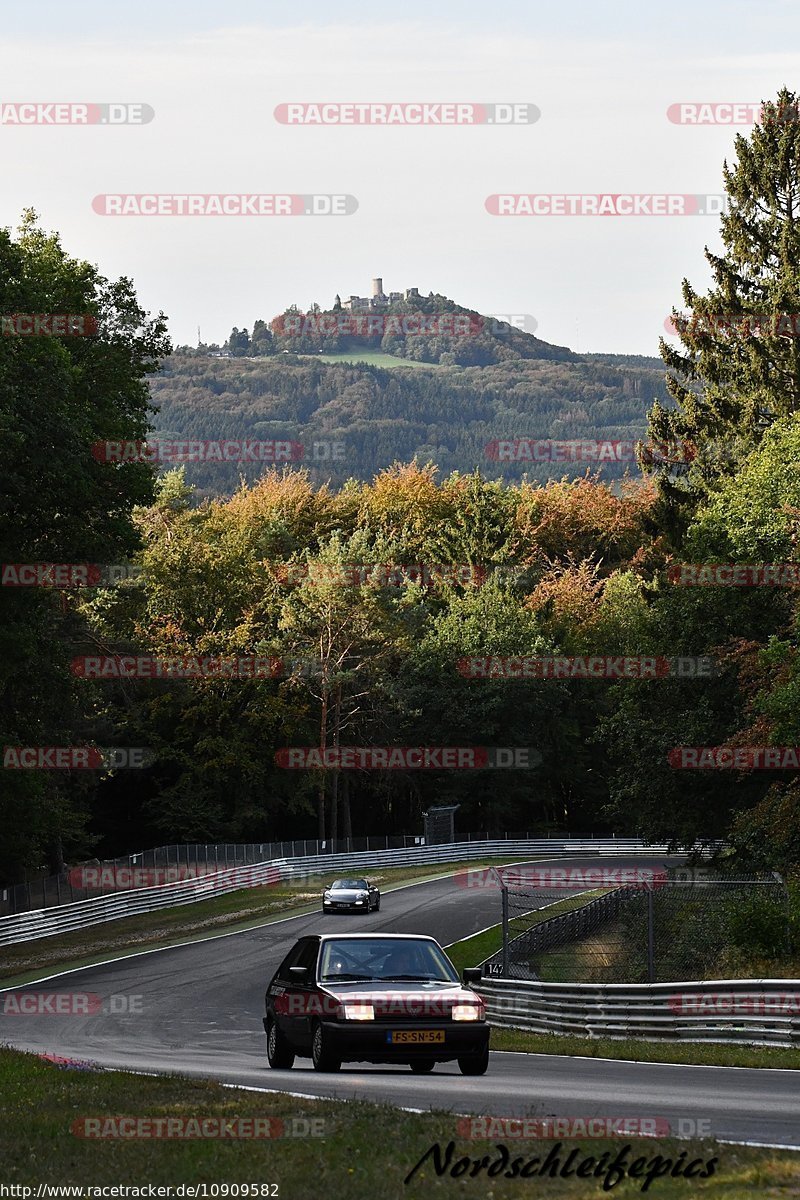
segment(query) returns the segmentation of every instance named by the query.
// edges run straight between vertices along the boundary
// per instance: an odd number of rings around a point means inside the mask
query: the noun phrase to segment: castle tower
[[[373,297],[379,297],[383,296],[382,278],[378,277],[379,278],[373,278],[372,283],[372,293]]]

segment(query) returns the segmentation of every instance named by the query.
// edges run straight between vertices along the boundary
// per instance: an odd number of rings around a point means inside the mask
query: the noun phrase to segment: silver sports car
[[[322,900],[322,912],[347,911],[378,911],[380,907],[380,890],[363,878],[346,878],[336,880],[324,890]]]

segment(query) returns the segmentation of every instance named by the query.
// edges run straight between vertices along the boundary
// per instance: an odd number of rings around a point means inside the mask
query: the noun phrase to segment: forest
[[[26,211],[18,232],[0,231],[1,311],[85,313],[96,321],[92,335],[0,338],[0,559],[4,567],[0,629],[2,879],[165,842],[249,841],[421,831],[422,814],[431,804],[458,804],[458,830],[611,832],[686,843],[722,837],[749,868],[793,870],[800,859],[797,758],[800,737],[798,599],[800,492],[800,371],[794,327],[762,315],[800,312],[800,230],[796,208],[777,201],[800,180],[800,126],[764,119],[727,167],[721,253],[706,252],[714,283],[702,293],[684,280],[680,305],[696,317],[660,348],[662,367],[624,355],[580,356],[515,336],[488,362],[391,368],[325,363],[296,352],[214,358],[206,351],[171,354],[164,315],[144,312],[129,279],[113,281],[74,257]],[[156,463],[98,455],[95,447],[160,439],[278,439],[347,448],[343,457],[275,463]],[[583,439],[640,441],[635,459],[608,465],[494,459],[485,447],[505,439]],[[98,750],[85,770],[53,767],[57,747],[136,748],[136,769]],[[46,749],[38,770],[21,769],[28,756]]]

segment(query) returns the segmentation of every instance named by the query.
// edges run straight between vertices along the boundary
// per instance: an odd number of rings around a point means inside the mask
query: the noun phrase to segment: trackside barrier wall
[[[665,855],[669,848],[664,844],[647,845],[640,839],[564,839],[548,838],[533,840],[496,839],[391,850],[305,856],[259,863],[211,873],[187,880],[132,890],[0,918],[0,945],[29,941],[151,911],[194,903],[245,888],[269,885],[313,875],[330,875],[342,870],[367,872],[374,868],[428,865],[501,857],[512,860],[543,855],[547,857],[588,855],[596,857],[625,858],[634,855]]]
[[[545,1033],[596,1038],[664,1040],[794,1047],[800,1044],[800,979],[691,981],[653,984],[570,984],[485,978],[477,988],[487,1004],[487,1017],[492,1025]]]

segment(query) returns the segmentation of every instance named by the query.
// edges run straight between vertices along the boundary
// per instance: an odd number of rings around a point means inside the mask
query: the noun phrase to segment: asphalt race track
[[[305,933],[326,930],[426,933],[447,944],[500,921],[500,904],[497,890],[466,889],[449,878],[382,893],[381,912],[369,914],[312,914],[177,947],[145,953],[59,975],[21,989],[7,989],[0,1010],[0,1041],[19,1048],[87,1059],[106,1066],[207,1077],[229,1083],[312,1096],[355,1097],[412,1108],[507,1116],[654,1117],[669,1120],[673,1133],[690,1133],[697,1128],[718,1139],[800,1148],[800,1073],[794,1071],[701,1067],[493,1052],[486,1077],[462,1077],[455,1063],[438,1065],[430,1076],[414,1076],[407,1068],[346,1064],[337,1076],[314,1073],[309,1060],[299,1059],[292,1071],[273,1071],[267,1066],[262,1023],[264,990],[270,976],[294,941]],[[86,992],[103,999],[98,1011],[87,1015],[23,1015],[9,1011],[13,992]],[[638,857],[628,860],[587,858],[550,860],[552,866],[656,866],[670,860]]]

